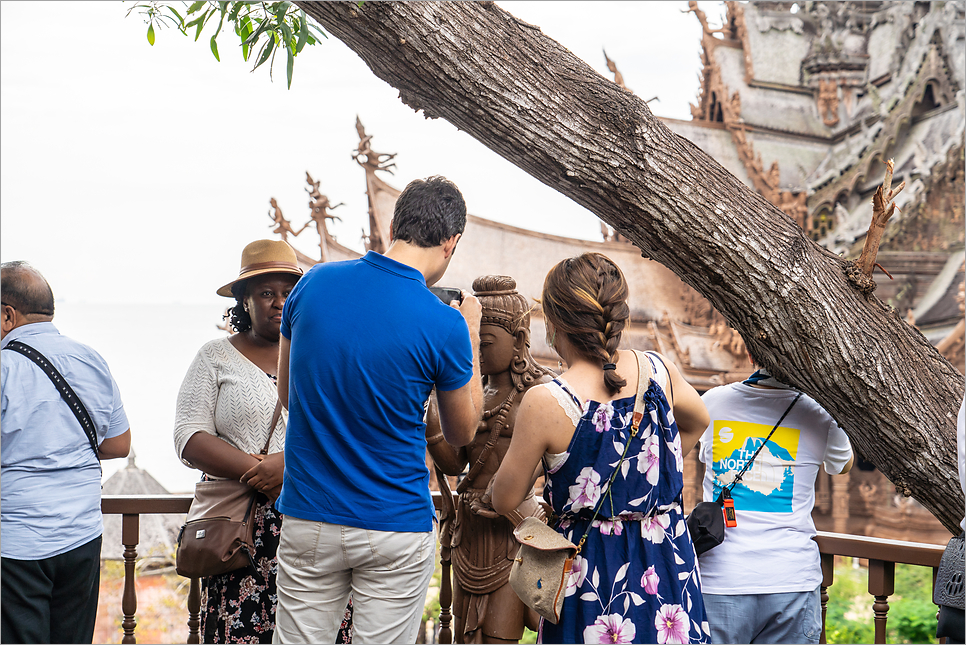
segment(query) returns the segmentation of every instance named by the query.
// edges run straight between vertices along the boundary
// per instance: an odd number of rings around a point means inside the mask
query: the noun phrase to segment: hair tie
[[[612,371],[616,370],[616,364],[614,363],[606,363],[602,366],[604,371],[608,371],[608,370]]]

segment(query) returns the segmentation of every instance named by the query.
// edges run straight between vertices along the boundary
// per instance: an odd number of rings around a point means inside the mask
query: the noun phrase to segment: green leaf
[[[204,21],[201,21],[197,23],[196,35],[194,40],[197,41],[199,38],[204,26]]]
[[[314,24],[311,24],[310,27],[316,31],[322,38],[328,39],[328,38],[327,34]]]
[[[307,17],[304,12],[300,9],[301,20],[299,26],[299,36],[296,48],[296,53],[300,53],[305,45],[309,34]]]
[[[235,22],[242,7],[244,3],[242,2],[235,2],[234,6],[228,16],[229,22]]]
[[[198,0],[192,3],[189,8],[186,15],[190,15],[194,13],[200,9],[205,6],[206,2],[205,0]]]
[[[252,28],[251,21],[248,16],[244,16],[241,22],[242,26],[240,36],[242,40],[242,48],[243,58],[247,63],[250,53],[250,45],[247,41],[247,39],[251,34],[253,29]]]
[[[253,34],[249,36],[246,40],[249,44],[254,44],[265,30],[269,27],[270,23],[267,19],[261,18],[256,18],[256,20],[260,20],[260,24]]]
[[[221,8],[219,22],[218,26],[215,31],[214,36],[217,36],[221,31],[225,16],[225,12],[227,4],[226,2],[221,2]]]
[[[277,25],[280,26],[283,24],[288,9],[291,5],[291,3],[286,1],[276,3],[274,13]]]
[[[147,32],[147,40],[152,47],[155,43],[155,33],[153,23],[150,23]]]
[[[184,24],[184,20],[180,14],[171,6],[167,6],[168,10],[176,17],[182,29]]]
[[[273,38],[267,39],[265,44],[254,68],[253,67],[253,71],[266,62],[274,50],[275,46],[275,42]]]
[[[291,42],[293,37],[292,32],[288,24],[283,23],[281,27],[282,31],[282,39],[287,45]]]
[[[287,76],[287,84],[289,89],[291,88],[294,65],[294,53],[291,47],[286,47],[287,55],[287,64],[286,68]]]
[[[211,50],[214,56],[219,63],[220,59],[217,46],[216,36],[212,36],[210,39],[210,44]]]

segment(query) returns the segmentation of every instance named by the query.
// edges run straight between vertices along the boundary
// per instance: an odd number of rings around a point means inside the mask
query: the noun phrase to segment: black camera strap
[[[803,393],[799,392],[793,400],[764,440],[730,485],[722,489],[721,494],[719,494],[719,501],[731,497],[731,492],[734,488],[741,480],[743,476],[751,466],[758,455],[770,439],[781,423],[789,413],[795,404],[801,397]]]
[[[38,365],[50,379],[81,425],[100,464],[100,460],[95,426],[86,407],[56,368],[47,360],[45,356],[30,346],[15,340],[7,344],[3,349],[10,349],[24,355]]]

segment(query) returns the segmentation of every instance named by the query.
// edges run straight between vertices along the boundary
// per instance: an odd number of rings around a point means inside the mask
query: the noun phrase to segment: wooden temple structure
[[[871,219],[871,196],[885,173],[885,160],[894,159],[895,181],[907,182],[880,246],[878,261],[892,276],[876,273],[877,297],[902,312],[960,371],[964,371],[964,126],[966,122],[966,48],[964,42],[966,2],[728,2],[723,28],[712,29],[696,2],[689,3],[700,27],[702,73],[691,121],[661,118],[666,127],[695,143],[741,180],[794,219],[817,244],[850,258],[858,257]],[[742,339],[708,301],[601,221],[602,241],[595,242],[536,232],[470,214],[461,244],[440,284],[470,290],[474,278],[489,273],[515,277],[519,292],[531,299],[539,296],[546,273],[558,260],[596,250],[614,259],[629,280],[631,321],[622,346],[665,353],[699,392],[746,377],[751,372]],[[949,533],[915,500],[901,496],[883,475],[862,458],[849,475],[833,477],[820,472],[814,516],[818,529],[893,539],[945,544]],[[384,180],[395,154],[378,153],[357,118],[360,143],[353,156],[364,172],[369,204],[365,249],[382,252],[389,246],[389,226],[399,189]],[[274,233],[284,239],[313,227],[320,238],[318,258],[296,251],[305,270],[319,262],[357,258],[362,254],[339,243],[325,225],[335,207],[307,172],[310,219],[296,232],[272,198]],[[538,306],[531,314],[531,351],[537,360],[555,369],[558,356],[546,345],[544,321]],[[703,467],[692,452],[686,463],[685,503],[689,509],[699,498]],[[624,85],[615,61],[606,61],[618,84]]]

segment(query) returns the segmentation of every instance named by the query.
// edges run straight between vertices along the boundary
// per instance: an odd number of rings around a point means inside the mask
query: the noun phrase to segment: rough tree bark
[[[856,447],[882,471],[904,495],[912,495],[955,533],[965,510],[955,455],[955,419],[964,391],[963,377],[897,312],[871,295],[862,295],[845,279],[846,261],[814,244],[795,223],[691,143],[668,130],[639,98],[601,76],[560,44],[490,2],[365,2],[297,2],[309,15],[360,55],[376,75],[399,90],[401,101],[430,118],[442,117],[538,179],[589,209],[707,298],[741,334],[754,357],[777,377],[808,392],[838,420]]]

